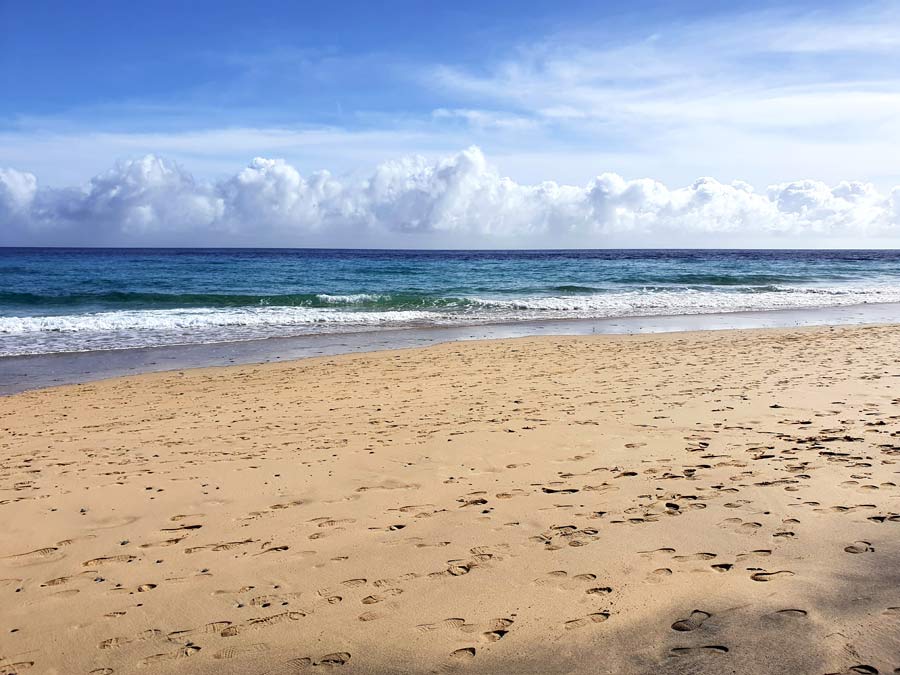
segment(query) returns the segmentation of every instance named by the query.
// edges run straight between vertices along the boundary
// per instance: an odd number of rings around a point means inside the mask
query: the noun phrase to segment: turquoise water
[[[900,251],[659,251],[645,250],[460,252],[315,250],[222,250],[0,249],[0,355],[56,352],[240,340],[329,332],[344,332],[428,325],[458,325],[557,319],[671,315],[825,307],[880,302],[900,302]]]

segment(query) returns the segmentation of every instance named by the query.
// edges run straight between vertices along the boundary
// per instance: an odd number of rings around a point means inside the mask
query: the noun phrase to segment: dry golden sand
[[[607,337],[541,338],[441,345],[432,348],[137,376],[0,398],[0,672],[5,673],[377,673],[892,673],[900,664],[900,327],[864,327]]]

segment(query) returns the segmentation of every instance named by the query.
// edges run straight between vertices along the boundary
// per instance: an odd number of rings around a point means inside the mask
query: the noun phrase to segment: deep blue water
[[[326,332],[340,332],[435,324],[442,325],[542,319],[664,315],[819,307],[877,302],[900,302],[900,251],[713,251],[702,250],[457,251],[255,250],[19,249],[0,249],[0,355],[221,341]]]

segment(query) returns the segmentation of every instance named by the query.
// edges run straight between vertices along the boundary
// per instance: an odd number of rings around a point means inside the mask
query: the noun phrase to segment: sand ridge
[[[900,667],[900,390],[900,327],[862,327],[598,337],[556,337],[446,344],[424,349],[326,357],[295,362],[152,374],[31,392],[0,400],[0,673],[278,673],[891,673]]]

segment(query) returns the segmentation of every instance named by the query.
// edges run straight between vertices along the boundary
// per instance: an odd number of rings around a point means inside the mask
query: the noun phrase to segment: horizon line
[[[90,251],[115,250],[122,251],[334,251],[381,252],[442,253],[477,253],[518,252],[522,253],[612,251],[704,251],[737,252],[753,251],[768,252],[776,251],[793,252],[841,251],[872,252],[900,252],[900,248],[859,248],[825,247],[802,248],[788,247],[778,248],[760,247],[610,247],[560,248],[396,248],[348,247],[244,246],[71,246],[65,245],[33,246],[0,245],[0,251],[19,250],[57,250]]]

